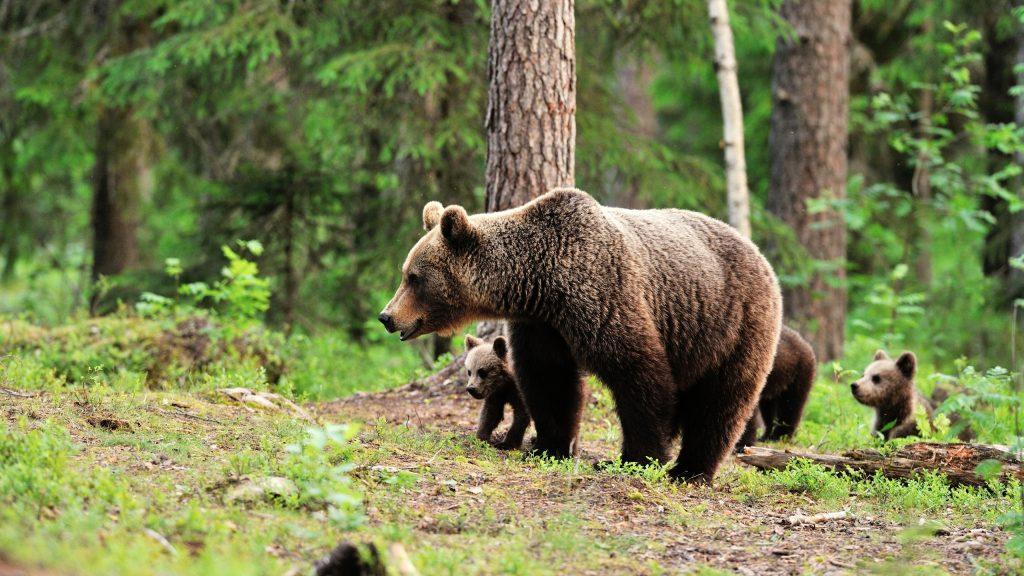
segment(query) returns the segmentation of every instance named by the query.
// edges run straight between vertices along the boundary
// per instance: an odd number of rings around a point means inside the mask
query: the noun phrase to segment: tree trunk
[[[784,298],[789,318],[809,336],[819,358],[825,361],[842,356],[846,306],[845,277],[846,231],[842,216],[830,207],[812,213],[807,202],[818,199],[844,200],[847,171],[847,146],[849,53],[851,0],[784,0],[779,12],[792,28],[792,34],[779,38],[773,66],[773,104],[770,139],[772,162],[768,209],[794,229],[798,238],[814,259],[827,262],[832,270],[815,270],[808,284],[784,289]]]
[[[491,39],[489,54],[489,100],[486,121],[488,149],[486,171],[486,206],[488,211],[502,210],[521,205],[553,188],[574,185],[576,82],[574,0],[558,0],[538,2],[530,0],[494,0],[492,4]]]
[[[1018,257],[1024,254],[1024,209],[1012,215],[1011,219],[1010,244],[1009,248],[1011,257]],[[1017,23],[1015,36],[1017,43],[1017,48],[1015,56],[1015,77],[1017,86],[1024,86],[1024,25]],[[1024,270],[1012,266],[1009,271],[1009,293],[1015,297],[1019,297],[1024,291]],[[1019,92],[1014,98],[1014,116],[1015,122],[1018,127],[1024,126],[1024,92]],[[1024,179],[1019,174],[1016,179],[1014,191],[1019,198],[1024,199]],[[1020,167],[1024,168],[1024,151],[1019,150],[1014,155],[1015,163]]]
[[[722,108],[724,131],[722,145],[724,149],[726,173],[728,215],[729,223],[747,238],[751,236],[749,212],[749,191],[747,181],[745,154],[742,105],[737,76],[737,65],[732,31],[730,25],[726,0],[708,0],[708,8],[715,49],[715,65]]]
[[[152,188],[152,176],[149,164],[149,143],[148,126],[134,118],[130,110],[122,108],[106,108],[101,111],[98,123],[95,166],[92,225],[94,239],[92,276],[94,280],[102,275],[114,275],[136,266],[139,262],[138,231],[141,200],[144,194]]]
[[[616,83],[617,92],[627,110],[633,113],[633,122],[630,127],[632,135],[636,138],[652,141],[658,137],[658,123],[651,91],[653,76],[652,66],[642,57],[626,53],[617,55],[615,59]],[[607,200],[611,205],[635,209],[646,208],[646,200],[640,193],[642,179],[640,175],[617,168],[612,168],[607,171],[606,182]],[[636,147],[629,145],[631,150]]]
[[[519,206],[556,187],[574,186],[576,82],[574,0],[553,0],[542,2],[527,0],[494,0],[492,4],[491,35],[488,66],[489,98],[486,122],[488,148],[486,170],[486,206],[488,211],[497,211]],[[414,384],[419,387],[432,388],[456,382],[461,376],[465,358],[464,353],[438,372]],[[502,333],[502,327],[486,321],[480,325],[476,334],[488,338]]]

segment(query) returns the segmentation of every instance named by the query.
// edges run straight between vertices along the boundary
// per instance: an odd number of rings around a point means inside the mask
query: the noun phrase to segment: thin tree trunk
[[[290,334],[294,325],[298,293],[298,276],[295,258],[296,214],[294,180],[290,178],[286,182],[284,214],[284,290],[283,317],[285,332]]]
[[[6,153],[0,160],[0,184],[3,188],[4,192],[2,203],[0,203],[0,213],[3,217],[3,223],[0,229],[0,247],[3,251],[4,263],[3,269],[0,273],[0,281],[7,281],[13,278],[19,252],[19,220],[20,216],[18,190],[15,184],[11,163],[13,159]]]
[[[918,154],[912,185],[914,194],[918,208],[917,212],[918,226],[918,252],[916,262],[916,275],[918,280],[922,285],[927,286],[931,285],[932,277],[931,246],[932,242],[931,235],[927,225],[930,221],[932,197],[929,160],[924,152]],[[924,88],[921,92],[920,112],[921,116],[921,121],[918,128],[919,138],[928,138],[931,125],[931,115],[933,111],[933,94],[930,88]]]
[[[847,144],[850,22],[851,0],[784,0],[779,13],[789,24],[795,37],[785,36],[779,39],[773,65],[773,104],[770,139],[772,162],[768,209],[793,229],[813,259],[828,262],[832,270],[816,271],[808,283],[783,290],[789,318],[808,335],[820,360],[829,360],[842,356],[846,305],[845,277],[846,231],[842,216],[832,208],[811,212],[807,201],[819,199],[844,200],[847,171]]]
[[[728,216],[729,223],[747,237],[751,237],[749,199],[745,155],[742,102],[738,82],[734,43],[726,0],[708,0],[708,8],[715,47],[715,65],[722,108],[724,135],[722,143],[724,150],[726,170]]]
[[[1024,210],[1011,215],[1010,247],[1009,248],[1011,257],[1018,257],[1024,254]],[[1017,23],[1015,36],[1017,43],[1015,69],[1016,86],[1024,86],[1024,25]],[[1009,273],[1009,286],[1010,294],[1017,298],[1024,290],[1024,270],[1011,266]],[[1014,116],[1015,122],[1018,127],[1024,126],[1024,92],[1019,92],[1015,97],[1014,102],[1015,110]],[[1018,175],[1015,182],[1015,192],[1019,198],[1024,199],[1024,178]],[[1024,151],[1018,150],[1014,156],[1017,166],[1024,167]],[[1017,2],[1018,8],[1021,3]]]
[[[553,188],[574,185],[576,81],[574,1],[494,0],[492,4],[491,39],[489,54],[489,100],[486,121],[488,149],[486,171],[486,205],[488,211],[502,210],[521,205]]]
[[[94,242],[92,275],[94,280],[103,275],[115,275],[138,265],[139,259],[137,231],[139,223],[141,199],[145,191],[152,184],[148,161],[145,126],[134,118],[130,110],[119,108],[101,110],[97,133],[92,222]]]

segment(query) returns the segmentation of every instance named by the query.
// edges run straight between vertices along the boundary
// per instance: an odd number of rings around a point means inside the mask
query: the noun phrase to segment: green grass
[[[0,560],[62,574],[279,574],[308,567],[340,541],[401,543],[422,574],[673,573],[672,541],[681,535],[719,540],[746,533],[770,539],[777,525],[762,513],[849,511],[854,518],[876,518],[912,528],[902,551],[879,564],[884,569],[942,566],[926,558],[936,529],[995,528],[1003,514],[1017,507],[1020,485],[993,484],[983,489],[953,488],[937,473],[907,481],[832,472],[807,462],[794,462],[786,470],[764,473],[734,464],[726,467],[711,490],[670,483],[664,466],[560,460],[501,452],[464,431],[433,430],[388,421],[386,414],[359,427],[313,425],[285,414],[250,410],[225,400],[214,391],[227,385],[271,389],[299,398],[322,398],[405,383],[420,362],[406,346],[395,354],[388,345],[361,347],[327,335],[286,340],[277,353],[287,361],[281,379],[272,385],[260,356],[229,352],[180,378],[156,381],[144,369],[148,359],[123,347],[156,339],[166,326],[145,324],[126,331],[126,320],[91,331],[85,323],[51,330],[13,323],[21,344],[0,341],[9,350],[0,365],[0,395]],[[786,445],[823,451],[879,445],[869,434],[871,412],[853,401],[846,386],[823,375],[815,388],[799,435]],[[593,381],[594,399],[588,408],[583,440],[614,454],[619,428],[609,393]],[[227,495],[239,485],[272,477],[286,479],[295,491],[232,502]],[[88,370],[58,355],[74,343],[103,364]],[[689,563],[695,573],[715,573],[722,566]],[[1006,556],[999,561],[1020,568],[1019,561]],[[979,572],[993,567],[981,560]]]

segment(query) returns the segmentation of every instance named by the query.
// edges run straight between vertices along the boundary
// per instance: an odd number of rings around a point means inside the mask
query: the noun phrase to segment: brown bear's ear
[[[494,341],[492,346],[494,352],[500,359],[505,360],[507,356],[508,352],[507,342],[505,338],[498,336]]]
[[[454,205],[444,209],[440,222],[441,230],[443,236],[451,245],[461,245],[471,241],[475,238],[476,231],[470,221],[466,211],[462,206]]]
[[[435,201],[431,201],[425,205],[422,213],[423,225],[425,231],[429,231],[436,227],[440,221],[444,209],[442,203]]]
[[[483,343],[484,341],[472,335],[467,335],[465,342],[467,351]]]
[[[908,379],[913,379],[916,372],[916,356],[911,352],[905,352],[900,355],[896,361],[896,366],[904,377]]]
[[[884,350],[880,349],[875,352],[874,361],[885,360],[891,359]]]

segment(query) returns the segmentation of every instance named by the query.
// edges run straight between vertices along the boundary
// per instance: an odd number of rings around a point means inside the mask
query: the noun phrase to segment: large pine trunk
[[[494,0],[492,4],[491,39],[489,54],[489,101],[486,122],[488,147],[486,173],[486,206],[488,211],[502,210],[521,205],[553,188],[574,185],[576,84],[574,1]]]
[[[780,7],[780,15],[792,27],[778,41],[773,67],[773,105],[770,139],[772,163],[768,209],[793,229],[812,258],[830,263],[829,270],[818,272],[804,285],[783,289],[787,316],[804,330],[820,359],[827,360],[841,356],[846,310],[845,274],[846,232],[842,216],[832,209],[811,212],[807,205],[809,200],[821,198],[844,199],[847,173],[847,150],[849,51],[851,7],[850,0],[785,0]]]
[[[488,211],[498,211],[522,205],[553,188],[574,185],[576,81],[574,0],[550,0],[543,2],[528,0],[494,0],[492,4],[491,36],[488,67],[489,83],[489,98],[486,122],[488,148],[486,170],[486,207]],[[438,372],[415,384],[425,388],[457,382],[463,373],[465,354],[460,354],[454,361]],[[489,337],[500,332],[501,326],[485,321],[478,329],[478,335]]]

